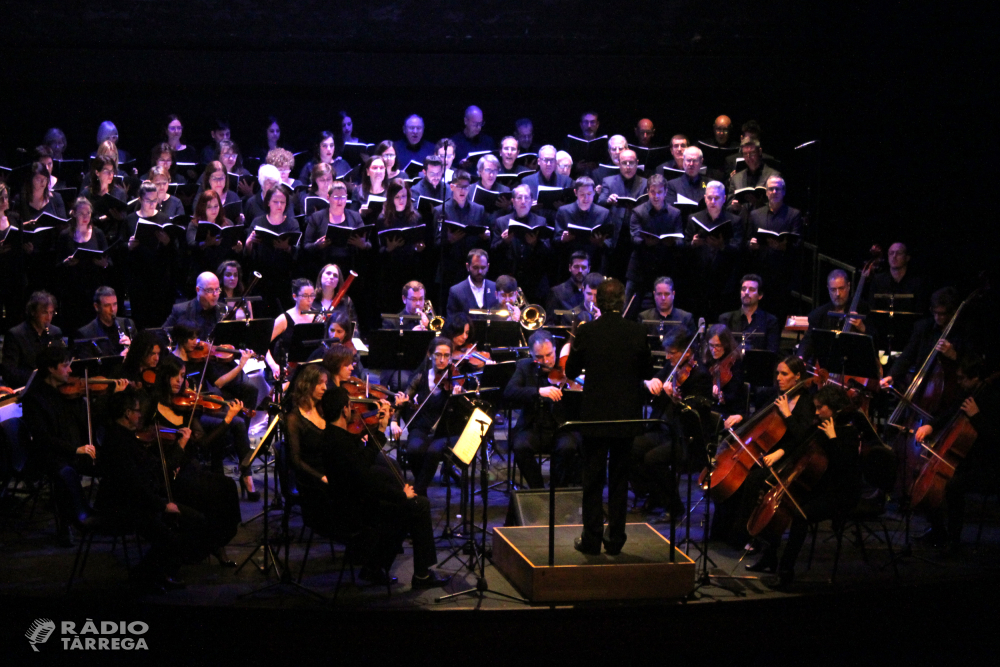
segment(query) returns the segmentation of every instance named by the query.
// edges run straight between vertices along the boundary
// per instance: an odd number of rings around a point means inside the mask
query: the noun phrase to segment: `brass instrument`
[[[431,300],[427,299],[425,302],[424,311],[428,318],[428,330],[438,333],[442,332],[445,322],[445,318],[435,314]]]
[[[517,298],[514,305],[520,310],[520,316],[519,321],[522,327],[530,331],[534,331],[543,327],[546,319],[546,312],[542,306],[535,304],[526,304],[526,299],[522,289],[518,286],[517,293]]]

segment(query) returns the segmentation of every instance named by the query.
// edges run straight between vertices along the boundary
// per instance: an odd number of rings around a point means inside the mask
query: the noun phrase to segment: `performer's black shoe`
[[[411,588],[420,590],[425,589],[437,588],[442,587],[448,583],[450,577],[445,578],[439,577],[432,571],[428,571],[427,575],[420,577],[414,574],[411,579]]]
[[[776,573],[778,564],[776,559],[765,554],[760,560],[753,564],[747,564],[745,567],[746,570],[752,572],[763,572]]]
[[[584,537],[577,537],[574,541],[574,546],[575,550],[588,555],[598,555],[601,553],[601,549],[600,545],[593,546],[584,542]]]

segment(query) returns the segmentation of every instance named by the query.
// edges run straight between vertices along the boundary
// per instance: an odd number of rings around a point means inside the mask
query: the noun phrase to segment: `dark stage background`
[[[601,115],[601,133],[631,135],[638,118],[653,118],[660,142],[677,132],[707,139],[714,116],[726,112],[737,126],[751,117],[764,126],[763,148],[783,161],[791,204],[808,211],[821,252],[858,263],[873,242],[909,241],[918,270],[938,273],[934,282],[966,285],[992,259],[997,227],[982,209],[988,194],[968,197],[963,188],[988,175],[986,154],[996,152],[992,126],[976,113],[991,88],[979,82],[975,64],[986,52],[986,17],[981,14],[840,4],[834,9],[783,1],[768,4],[682,0],[654,3],[507,2],[375,1],[350,5],[306,0],[280,5],[249,1],[92,3],[6,2],[2,8],[4,80],[0,143],[9,163],[18,163],[16,148],[36,146],[49,126],[65,129],[71,156],[93,151],[98,123],[109,118],[120,128],[120,145],[144,162],[167,113],[179,113],[185,124],[184,142],[200,148],[209,141],[208,122],[217,117],[228,119],[244,152],[261,142],[267,114],[281,119],[284,143],[294,150],[306,150],[319,130],[334,127],[337,110],[349,110],[357,136],[369,142],[400,137],[404,117],[417,112],[426,120],[425,138],[433,141],[460,131],[464,107],[475,103],[484,109],[487,133],[499,141],[522,115],[534,120],[536,140],[560,144],[564,134],[577,130],[580,112],[591,108]],[[797,152],[792,147],[816,138],[821,143]]]

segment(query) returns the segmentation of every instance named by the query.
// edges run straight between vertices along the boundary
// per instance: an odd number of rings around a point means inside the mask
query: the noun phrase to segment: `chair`
[[[111,537],[111,552],[113,552],[118,540],[121,539],[127,572],[131,572],[132,566],[129,552],[128,537],[134,534],[138,558],[142,557],[142,547],[136,527],[131,521],[105,516],[97,516],[94,525],[82,529],[81,538],[67,584],[65,593],[69,595],[76,577],[82,578],[94,539],[97,535]]]

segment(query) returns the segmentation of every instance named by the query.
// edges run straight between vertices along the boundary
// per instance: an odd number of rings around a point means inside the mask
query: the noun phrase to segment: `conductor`
[[[572,378],[586,371],[581,412],[592,421],[640,419],[646,391],[643,382],[651,373],[652,359],[643,325],[623,319],[625,286],[617,279],[609,279],[597,287],[596,301],[602,315],[578,329],[567,361],[566,374]],[[628,471],[631,441],[635,433],[618,425],[590,427],[584,430],[582,450],[583,468],[583,535],[575,540],[575,548],[584,554],[599,555],[602,541],[607,555],[619,555],[626,540],[625,525],[627,510]],[[609,473],[609,526],[604,531],[602,499],[606,468]]]

